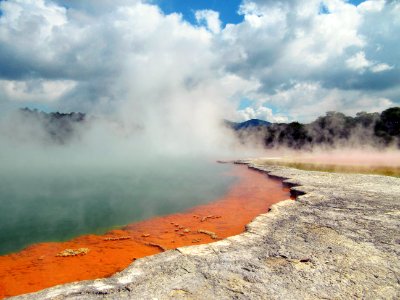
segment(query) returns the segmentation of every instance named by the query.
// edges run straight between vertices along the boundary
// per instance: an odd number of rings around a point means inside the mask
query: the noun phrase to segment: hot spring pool
[[[222,176],[229,170],[230,166],[207,161],[192,160],[186,161],[169,159],[156,162],[114,167],[76,168],[63,165],[50,165],[32,168],[28,165],[9,169],[0,169],[0,254],[14,252],[34,243],[48,241],[63,241],[79,235],[91,233],[101,234],[112,228],[158,215],[164,215],[184,210],[197,205],[209,202],[223,195],[235,180],[233,176]]]

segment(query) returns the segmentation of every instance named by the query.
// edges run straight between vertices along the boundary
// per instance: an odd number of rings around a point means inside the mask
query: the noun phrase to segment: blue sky
[[[243,21],[243,16],[238,14],[238,10],[240,5],[242,1],[240,0],[155,0],[154,2],[162,9],[164,13],[168,14],[176,12],[181,13],[186,21],[188,21],[193,24],[196,24],[196,20],[194,14],[195,10],[202,10],[207,9],[216,11],[220,13],[220,18],[224,27],[227,23],[237,24]],[[355,5],[358,5],[366,0],[350,0],[349,2]]]
[[[365,0],[350,0],[349,2],[355,5],[357,5],[363,2],[365,2]]]
[[[220,18],[223,24],[231,23],[235,24],[239,23],[243,20],[243,16],[242,16],[237,13],[239,6],[241,2],[240,0],[157,0],[156,2],[166,14],[177,12],[181,13],[185,20],[189,21],[190,23],[195,24],[196,22],[194,15],[195,10],[202,10],[207,9],[217,11],[220,13]]]

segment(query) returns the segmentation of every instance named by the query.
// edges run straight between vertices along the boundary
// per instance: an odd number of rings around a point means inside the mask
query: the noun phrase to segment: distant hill
[[[267,127],[272,124],[271,123],[263,120],[257,119],[250,119],[250,120],[242,122],[235,122],[225,121],[226,124],[233,129],[236,130],[250,129],[263,127]]]

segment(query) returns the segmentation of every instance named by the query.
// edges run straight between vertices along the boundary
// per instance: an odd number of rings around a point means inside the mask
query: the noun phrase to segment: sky
[[[167,14],[174,13],[178,13],[182,14],[184,19],[193,24],[197,25],[196,15],[196,11],[206,10],[210,10],[215,11],[219,13],[219,18],[223,27],[227,24],[235,24],[239,23],[243,21],[243,15],[239,14],[238,11],[241,1],[239,0],[160,0],[152,2],[159,5],[163,12]]]
[[[97,114],[121,115],[125,118],[165,118],[165,122],[190,121],[203,122],[210,118],[220,118],[238,121],[255,118],[276,122],[302,121],[309,122],[328,111],[339,111],[352,115],[360,111],[373,112],[400,105],[400,0],[345,1],[341,0],[138,0],[2,0],[0,4],[0,112],[26,106],[47,111],[79,111]]]

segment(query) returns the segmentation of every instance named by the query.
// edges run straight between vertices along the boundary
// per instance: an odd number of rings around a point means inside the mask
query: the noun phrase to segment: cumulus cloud
[[[274,106],[282,105],[287,108],[286,113],[294,120],[298,120],[304,122],[312,121],[315,117],[323,114],[328,111],[339,111],[354,116],[357,112],[364,111],[378,112],[395,105],[393,101],[386,97],[375,95],[371,95],[355,90],[345,90],[324,88],[320,83],[308,82],[294,84],[290,89],[283,89],[279,90],[268,98],[267,102]]]
[[[199,10],[195,12],[195,16],[198,23],[200,23],[205,22],[207,27],[211,32],[215,33],[219,33],[221,30],[221,22],[219,18],[219,13],[215,11],[211,10]]]
[[[380,63],[382,64],[375,64],[375,65],[371,67],[371,71],[375,73],[383,72],[386,71],[391,70],[395,67],[391,66],[390,66],[384,63]]]
[[[0,80],[0,94],[3,99],[7,99],[8,101],[31,102],[52,102],[56,101],[63,95],[67,93],[72,90],[75,86],[75,82],[67,80],[47,80],[45,81],[38,79],[34,80],[26,80],[22,81],[14,80]]]
[[[370,61],[365,57],[365,53],[362,51],[360,51],[353,56],[347,59],[346,62],[347,66],[351,69],[358,71],[362,74],[365,70],[369,69],[371,72],[376,73],[387,71],[393,69],[393,66],[389,66],[388,64],[382,63],[376,63],[372,61]]]
[[[25,102],[51,103],[51,108],[63,110],[77,110],[98,113],[116,113],[131,121],[134,114],[136,122],[146,122],[150,119],[163,119],[162,123],[168,123],[178,127],[192,120],[200,122],[205,119],[234,118],[242,119],[246,116],[258,116],[272,120],[310,120],[328,110],[352,111],[380,109],[399,104],[400,62],[400,48],[396,34],[400,29],[400,5],[398,1],[368,0],[356,6],[344,0],[261,0],[244,0],[238,10],[243,16],[243,22],[222,27],[218,11],[202,10],[193,12],[198,24],[190,24],[179,14],[165,15],[158,6],[138,0],[97,1],[31,0],[9,0],[0,2],[0,103]],[[235,111],[241,98],[258,99],[247,111]],[[358,99],[367,99],[368,107],[363,107]]]
[[[399,96],[396,91],[400,81],[400,69],[396,66],[400,60],[400,46],[394,37],[396,31],[400,30],[399,11],[400,4],[395,1],[366,1],[357,6],[341,0],[313,1],[281,0],[279,1],[244,1],[240,10],[244,17],[244,22],[227,27],[222,33],[222,38],[217,41],[218,47],[223,54],[224,63],[227,70],[243,77],[252,79],[260,84],[258,90],[251,96],[264,99],[263,106],[277,107],[286,111],[289,119],[299,118],[305,120],[311,120],[317,116],[324,113],[324,109],[334,109],[342,111],[364,110],[371,111],[378,108],[388,108],[383,103],[389,105],[399,105]],[[368,98],[370,106],[363,107],[355,100],[354,94],[363,99]],[[278,102],[272,99],[286,99],[293,97],[289,100]],[[299,93],[299,87],[308,92]],[[318,97],[314,97],[312,93],[318,93]],[[320,12],[322,4],[325,10]],[[311,83],[312,91],[308,91]],[[381,99],[390,99],[385,102]]]
[[[2,66],[0,76],[12,86],[26,86],[27,82],[38,78],[43,85],[50,85],[54,82],[76,82],[74,88],[58,95],[60,108],[89,110],[98,104],[135,106],[138,110],[141,102],[159,105],[168,102],[168,98],[192,93],[201,85],[207,84],[210,90],[218,90],[225,78],[234,78],[230,75],[218,74],[217,59],[210,49],[212,34],[203,28],[198,28],[183,21],[181,16],[176,14],[164,16],[157,6],[145,4],[138,1],[101,1],[91,5],[89,1],[58,1],[59,6],[55,2],[42,0],[0,2],[2,10],[0,36],[1,49],[0,58]],[[202,102],[209,101],[206,94]],[[195,105],[197,101],[186,100]],[[222,100],[216,97],[215,102]],[[156,100],[161,103],[151,103]],[[224,90],[217,93],[224,94]]]
[[[368,61],[365,56],[365,53],[361,51],[361,52],[356,53],[355,55],[347,59],[346,62],[347,65],[350,69],[363,71],[368,67],[372,65],[372,62]]]

